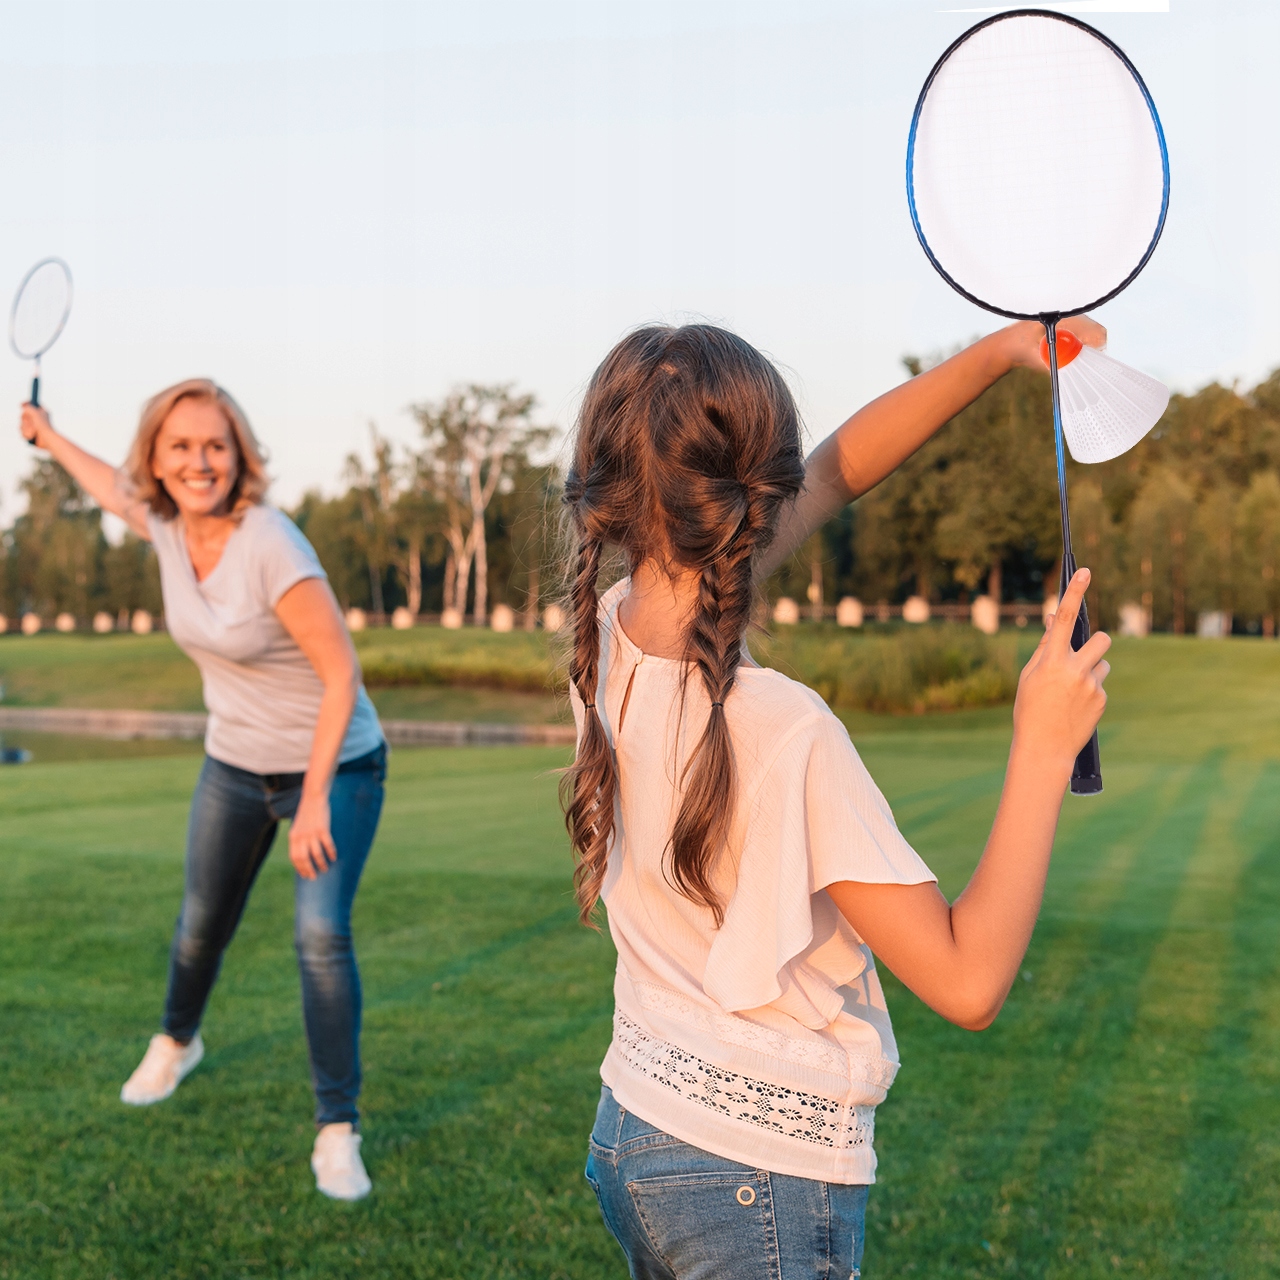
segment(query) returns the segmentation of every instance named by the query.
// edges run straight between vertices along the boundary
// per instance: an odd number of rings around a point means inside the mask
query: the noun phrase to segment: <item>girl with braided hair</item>
[[[905,841],[841,724],[813,691],[752,661],[744,646],[754,585],[843,504],[871,487],[1015,364],[1039,368],[1039,325],[1013,324],[860,410],[804,462],[797,409],[779,372],[744,340],[711,325],[643,328],[623,339],[594,374],[581,409],[565,498],[576,542],[571,595],[574,642],[570,681],[579,741],[564,793],[583,922],[603,900],[618,954],[614,1027],[586,1171],[634,1277],[655,1280],[853,1277],[859,1274],[867,1188],[874,1179],[873,1118],[898,1069],[898,1055],[872,952],[943,1018],[977,1031],[995,1020],[1021,962],[1039,909],[1058,813],[1075,757],[1102,716],[1109,637],[1098,633],[1076,654],[1069,639],[1089,573],[1077,574],[1020,680],[1005,789],[988,844],[963,895],[948,904],[929,869]],[[600,596],[601,559],[610,547],[623,554],[630,574]],[[1084,341],[1100,346],[1105,331],[1083,317],[1069,323]]]

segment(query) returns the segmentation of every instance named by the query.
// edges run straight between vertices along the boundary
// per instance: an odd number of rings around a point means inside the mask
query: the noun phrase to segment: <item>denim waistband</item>
[[[273,774],[262,774],[247,770],[208,756],[220,769],[260,782],[270,790],[277,791],[301,785],[305,775],[305,771]],[[385,741],[371,751],[339,764],[336,770],[337,775],[385,769],[388,748]]]

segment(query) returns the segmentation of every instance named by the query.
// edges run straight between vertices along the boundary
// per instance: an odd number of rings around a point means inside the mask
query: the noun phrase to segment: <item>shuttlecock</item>
[[[1159,420],[1168,404],[1170,392],[1157,380],[1110,357],[1094,348],[1080,344],[1074,335],[1065,330],[1059,334],[1059,381],[1063,432],[1072,457],[1083,464],[1100,463],[1122,455],[1139,442]],[[1042,351],[1047,365],[1047,343],[1042,343]]]

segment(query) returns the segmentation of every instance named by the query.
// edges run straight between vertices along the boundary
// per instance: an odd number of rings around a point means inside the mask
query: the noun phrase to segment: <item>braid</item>
[[[575,759],[561,784],[561,799],[576,861],[574,884],[582,922],[589,924],[606,871],[608,844],[614,827],[615,765],[597,710],[600,639],[597,584],[602,547],[600,539],[585,537],[580,544],[570,600],[573,616],[574,643],[569,676],[583,703],[584,726]]]
[[[735,684],[741,657],[741,639],[750,615],[754,540],[750,505],[730,543],[700,574],[698,602],[690,625],[687,646],[688,659],[698,671],[711,704],[707,726],[686,767],[686,792],[672,832],[670,877],[675,889],[712,910],[718,927],[723,921],[723,906],[710,882],[711,869],[726,843],[736,795],[736,769],[724,705]]]
[[[711,705],[706,727],[683,768],[681,806],[673,827],[664,873],[675,891],[710,911],[721,925],[725,907],[711,882],[715,864],[726,847],[735,812],[735,764],[725,707],[734,690],[752,603],[752,563],[773,536],[781,509],[799,493],[805,481],[799,417],[786,383],[767,359],[743,340],[711,325],[640,329],[620,341],[593,376],[584,397],[563,498],[577,541],[567,605],[574,624],[570,680],[584,707],[576,759],[566,774],[560,793],[576,862],[574,881],[581,919],[588,924],[604,883],[615,827],[618,771],[598,710],[601,645],[598,580],[603,549],[609,545],[623,551],[633,573],[644,564],[697,579],[696,600],[684,640],[687,679],[696,673]]]

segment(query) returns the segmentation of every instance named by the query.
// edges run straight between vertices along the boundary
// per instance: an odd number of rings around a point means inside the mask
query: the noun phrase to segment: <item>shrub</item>
[[[832,708],[903,714],[953,710],[1009,702],[1015,694],[1020,663],[1031,648],[1033,637],[1011,634],[991,638],[967,627],[949,625],[905,628],[882,634],[853,634],[826,625],[796,628],[758,639],[751,645],[759,660],[813,687]]]

